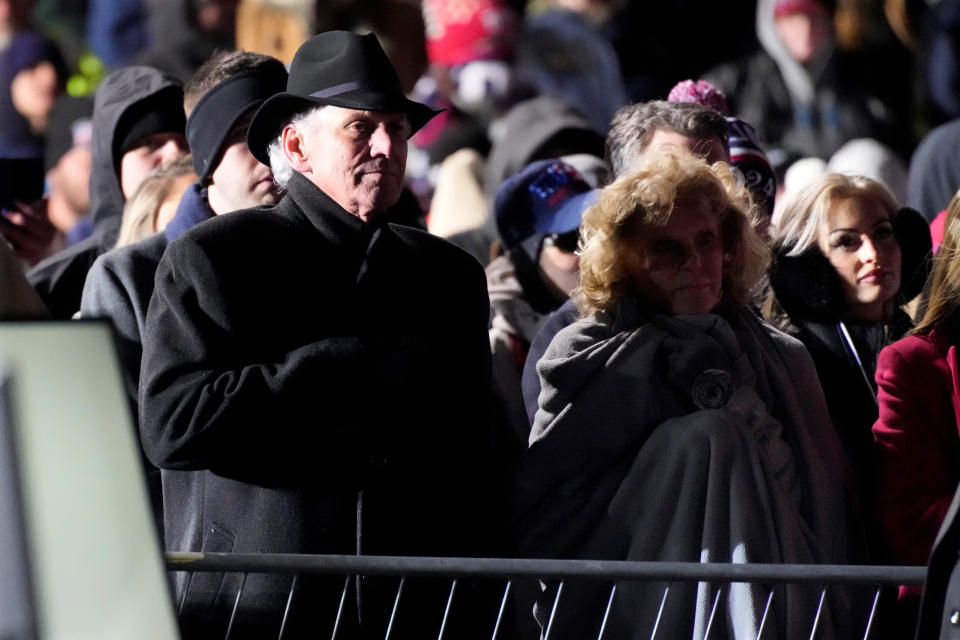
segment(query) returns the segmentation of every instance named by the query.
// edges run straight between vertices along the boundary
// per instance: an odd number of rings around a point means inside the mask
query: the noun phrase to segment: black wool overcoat
[[[387,223],[365,223],[345,211],[305,178],[295,173],[280,204],[226,214],[198,225],[169,245],[159,266],[146,320],[139,400],[142,442],[149,459],[163,470],[166,545],[169,550],[408,555],[478,555],[494,553],[503,502],[496,442],[490,423],[490,353],[487,335],[488,305],[484,272],[476,260],[450,243],[417,230]],[[181,620],[186,638],[224,631],[241,576],[199,574],[177,579],[177,601],[187,592]],[[278,633],[290,579],[285,576],[251,576],[245,585],[234,633],[253,637]],[[343,583],[341,578],[299,582],[285,636],[329,634]],[[382,637],[397,586],[396,580],[365,578],[351,585],[345,624],[354,628],[346,637]],[[449,582],[440,591],[412,582],[406,586],[400,611],[414,625],[406,635],[399,620],[392,633],[401,637],[426,637],[438,632]]]

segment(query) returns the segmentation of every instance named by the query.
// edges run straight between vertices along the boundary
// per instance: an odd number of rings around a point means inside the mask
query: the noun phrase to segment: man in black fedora
[[[164,486],[166,531],[182,541],[180,550],[207,551],[408,555],[473,555],[490,552],[501,504],[495,439],[489,426],[490,356],[486,332],[488,306],[483,269],[463,251],[424,232],[387,223],[402,190],[407,138],[435,114],[403,96],[395,71],[374,36],[328,31],[303,43],[292,62],[287,89],[264,102],[249,125],[248,144],[255,157],[269,164],[288,191],[278,205],[237,211],[200,224],[170,243],[161,261],[146,320],[140,390],[141,435],[147,455],[161,469],[185,471],[178,486]],[[185,638],[224,632],[242,576],[198,574],[178,584]],[[291,578],[251,574],[244,586],[232,635],[259,637],[279,633]],[[351,584],[343,637],[383,637],[396,594],[397,580],[362,578]],[[330,633],[339,601],[342,578],[334,586],[324,580],[298,580],[283,637]],[[439,632],[449,582],[441,589],[408,581],[390,637],[428,637]],[[492,616],[468,624],[480,633]]]

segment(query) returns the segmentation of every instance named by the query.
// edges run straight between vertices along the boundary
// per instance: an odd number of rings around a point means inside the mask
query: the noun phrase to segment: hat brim
[[[572,231],[580,226],[584,211],[598,200],[600,189],[592,189],[570,197],[560,207],[548,222],[536,227],[536,231],[543,234],[564,233]]]
[[[255,157],[263,163],[269,165],[268,147],[279,135],[291,116],[308,110],[316,106],[334,106],[351,109],[405,113],[411,126],[411,136],[442,110],[435,110],[421,103],[410,100],[403,96],[365,91],[355,91],[328,98],[313,98],[285,92],[272,96],[261,105],[254,116],[249,127],[247,137],[248,146]]]

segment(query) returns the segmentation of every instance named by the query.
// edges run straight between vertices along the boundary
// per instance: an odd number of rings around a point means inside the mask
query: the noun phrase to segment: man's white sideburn
[[[286,189],[287,185],[295,170],[292,166],[282,148],[282,128],[281,134],[269,144],[267,151],[275,183],[282,188]],[[314,108],[293,117],[288,123],[307,133],[315,133],[319,124],[318,113],[324,109],[327,105],[319,105]]]

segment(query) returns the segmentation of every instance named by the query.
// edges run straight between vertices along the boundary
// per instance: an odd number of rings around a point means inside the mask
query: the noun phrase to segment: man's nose
[[[57,72],[54,66],[49,63],[44,63],[36,67],[36,73],[43,87],[55,85],[57,80]]]
[[[160,161],[160,164],[167,164],[185,152],[182,147],[176,139],[171,138],[158,148],[157,156]]]
[[[370,138],[371,156],[381,156],[390,157],[393,153],[396,143],[387,130],[385,126],[381,125],[375,129]]]

